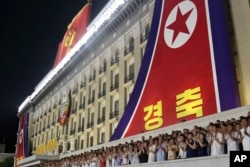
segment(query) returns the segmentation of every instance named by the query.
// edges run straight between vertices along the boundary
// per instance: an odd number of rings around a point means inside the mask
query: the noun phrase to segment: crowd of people
[[[142,137],[141,140],[135,141],[132,140],[116,146],[103,148],[68,157],[55,161],[44,162],[39,166],[44,167],[110,167],[143,163],[150,163],[169,160],[197,157],[206,156],[212,156],[226,154],[231,151],[250,150],[250,114],[246,117],[241,117],[238,119],[233,118],[229,120],[223,121],[218,120],[214,122],[210,122],[207,127],[202,127],[194,125],[192,129],[184,129],[181,131],[174,131],[170,134],[164,133],[157,136],[151,136],[148,138]]]

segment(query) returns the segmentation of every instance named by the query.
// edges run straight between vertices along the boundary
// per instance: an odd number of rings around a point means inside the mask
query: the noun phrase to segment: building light
[[[127,0],[110,0],[97,16],[91,23],[87,28],[87,32],[84,35],[76,44],[70,51],[55,68],[51,70],[39,84],[35,89],[35,90],[31,95],[27,97],[19,107],[17,112],[21,112],[26,105],[33,100],[42,89],[55,77],[58,73],[71,59],[79,51],[81,47],[85,45],[89,39],[93,36],[95,32],[97,32],[100,27],[117,11],[120,6],[124,4]]]

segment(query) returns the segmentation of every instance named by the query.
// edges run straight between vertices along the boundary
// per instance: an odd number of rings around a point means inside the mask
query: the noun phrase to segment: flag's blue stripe
[[[28,143],[28,129],[29,123],[28,125],[29,121],[29,113],[26,113],[22,116],[24,116],[24,121],[23,125],[24,123],[23,131],[24,129],[23,140],[23,148],[24,150],[23,149],[24,155],[23,153],[24,157],[24,158],[29,156]]]
[[[145,80],[153,54],[153,52],[156,40],[160,18],[162,6],[162,1],[158,0],[155,3],[154,12],[152,20],[151,27],[147,44],[143,58],[139,73],[132,93],[130,97],[131,97],[125,110],[123,114],[115,131],[110,140],[112,141],[113,140],[120,139],[124,132],[132,116],[139,99],[144,83],[145,85]]]
[[[218,87],[220,102],[221,110],[224,111],[229,109],[234,108],[240,105],[239,98],[239,91],[238,93],[236,74],[234,69],[233,56],[232,50],[230,46],[230,34],[228,25],[226,19],[228,17],[225,11],[226,7],[223,0],[209,0],[208,2],[209,6],[210,20],[211,23],[212,39],[214,51],[217,76]]]

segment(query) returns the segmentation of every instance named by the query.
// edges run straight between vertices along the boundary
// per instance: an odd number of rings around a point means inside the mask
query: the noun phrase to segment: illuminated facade
[[[44,143],[53,143],[53,139],[57,139],[57,143],[61,146],[62,150],[57,150],[61,152],[73,151],[96,145],[101,143],[108,142],[120,118],[127,103],[139,70],[143,54],[145,49],[153,11],[154,4],[152,0],[147,2],[131,3],[126,4],[119,16],[111,22],[110,26],[101,31],[97,38],[90,39],[91,41],[87,46],[88,48],[81,50],[74,59],[69,62],[61,73],[53,79],[51,84],[46,87],[36,97],[30,109],[31,108],[29,124],[29,134],[31,141],[30,146],[33,153],[42,153]],[[62,97],[65,89],[71,90],[71,102],[72,100],[70,115],[67,123],[63,126],[59,124],[58,119],[61,106]]]
[[[117,126],[132,93],[142,62],[152,21],[155,1],[151,0],[146,1],[140,0],[128,0],[118,7],[116,11],[112,14],[112,18],[102,22],[101,27],[92,33],[87,34],[91,38],[82,41],[82,45],[78,46],[78,50],[72,52],[71,57],[48,75],[38,86],[33,94],[25,100],[19,109],[18,117],[25,113],[29,113],[28,147],[32,154],[36,154],[57,155],[61,153],[73,152],[108,142]],[[228,24],[232,33],[231,38],[231,45],[233,49],[233,56],[235,64],[235,70],[237,75],[241,106],[245,106],[250,104],[250,78],[248,73],[250,70],[250,31],[250,25],[249,21],[250,15],[249,2],[244,0],[235,1],[231,0],[224,6],[228,12]],[[71,104],[68,121],[63,125],[59,124],[60,111],[63,106],[63,96],[68,96],[69,91]],[[98,23],[105,10],[102,11],[93,22],[87,32],[92,31],[91,26]],[[146,123],[146,129],[152,130],[150,123]],[[158,106],[162,105],[161,100],[153,105]],[[158,121],[156,128],[160,127],[162,119]],[[150,113],[150,105],[144,111]],[[179,112],[179,117],[185,116],[185,113]],[[148,121],[149,116],[146,116],[144,121]],[[103,9],[107,9],[112,1]],[[195,90],[200,91],[198,86]],[[177,98],[182,95],[181,92]]]

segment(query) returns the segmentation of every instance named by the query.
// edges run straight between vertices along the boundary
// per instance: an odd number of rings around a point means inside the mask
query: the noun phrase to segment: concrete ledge
[[[210,156],[195,158],[182,159],[176,160],[165,161],[159,162],[147,163],[135,165],[132,165],[138,167],[144,166],[143,167],[180,167],[229,167],[229,163],[230,163],[228,154],[224,155],[216,156]]]
[[[59,156],[57,155],[33,155],[31,156],[26,158],[18,161],[17,164],[21,167],[31,166],[34,165],[39,164],[43,161],[49,161],[58,160],[59,158]]]

